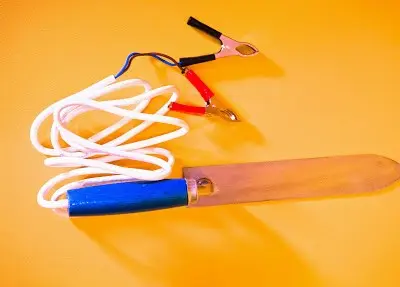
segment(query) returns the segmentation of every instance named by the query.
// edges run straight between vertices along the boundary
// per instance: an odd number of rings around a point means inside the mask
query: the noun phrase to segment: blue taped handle
[[[94,186],[70,190],[67,193],[69,204],[69,216],[80,216],[103,215],[141,212],[175,207],[188,205],[188,189],[186,179],[166,179],[161,181],[137,182],[125,182]]]

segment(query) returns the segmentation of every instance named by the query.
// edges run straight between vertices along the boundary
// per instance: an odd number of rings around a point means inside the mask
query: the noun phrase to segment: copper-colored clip
[[[190,17],[187,24],[203,32],[216,39],[221,43],[221,47],[219,52],[211,54],[192,57],[188,57],[180,58],[179,63],[183,67],[215,60],[216,59],[225,57],[230,56],[235,56],[248,57],[257,55],[259,51],[255,46],[249,43],[237,41],[223,34],[219,31],[201,22],[193,17]]]

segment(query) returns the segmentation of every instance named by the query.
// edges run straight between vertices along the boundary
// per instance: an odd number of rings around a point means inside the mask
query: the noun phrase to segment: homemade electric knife
[[[342,156],[249,163],[195,167],[187,167],[183,169],[183,178],[177,179],[166,179],[158,181],[140,181],[120,182],[69,190],[67,194],[69,216],[86,216],[131,213],[183,206],[197,207],[279,200],[302,199],[307,199],[358,194],[380,190],[396,182],[400,177],[400,164],[393,160],[379,155],[350,155]]]

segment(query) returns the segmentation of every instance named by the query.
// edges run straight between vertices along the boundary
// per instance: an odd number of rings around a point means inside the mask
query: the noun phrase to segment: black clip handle
[[[205,55],[193,57],[188,57],[180,58],[179,63],[182,67],[184,67],[192,65],[206,62],[215,60],[216,59],[215,54],[208,54],[210,55]]]
[[[187,24],[200,30],[217,39],[218,39],[221,37],[222,33],[207,25],[201,22],[193,17],[190,17],[187,23]]]

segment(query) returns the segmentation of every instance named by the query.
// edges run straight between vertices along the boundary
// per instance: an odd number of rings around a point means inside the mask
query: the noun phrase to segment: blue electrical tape
[[[104,215],[131,213],[155,210],[183,206],[188,206],[188,189],[186,179],[164,179],[166,180],[155,181],[125,182],[86,187],[78,189],[69,190],[67,193],[69,204],[69,216],[81,216]]]

